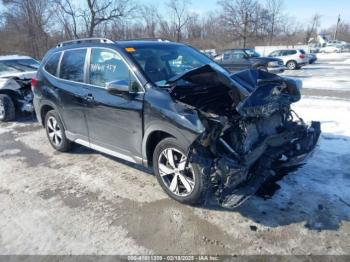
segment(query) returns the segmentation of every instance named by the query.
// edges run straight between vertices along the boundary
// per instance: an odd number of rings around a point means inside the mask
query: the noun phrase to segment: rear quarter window
[[[44,69],[49,73],[54,76],[58,75],[57,74],[57,71],[58,65],[61,55],[60,51],[59,53],[57,53],[53,54],[46,64],[45,63]]]
[[[77,49],[73,50],[68,50],[64,52],[60,68],[60,78],[67,80],[78,82],[84,82],[84,71],[85,59],[87,50],[85,49]]]

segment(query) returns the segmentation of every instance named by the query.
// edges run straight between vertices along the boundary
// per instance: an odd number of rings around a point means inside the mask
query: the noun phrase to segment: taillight
[[[34,90],[35,86],[36,88],[37,82],[38,82],[36,78],[32,78],[31,83],[31,89]]]
[[[303,55],[302,53],[299,57],[302,59],[306,58],[305,57],[304,53]]]

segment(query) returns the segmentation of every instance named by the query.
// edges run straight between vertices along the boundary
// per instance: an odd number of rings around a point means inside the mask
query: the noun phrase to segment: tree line
[[[253,47],[257,45],[270,45],[307,43],[320,32],[331,34],[335,31],[335,26],[321,31],[320,26],[323,17],[316,13],[307,21],[303,23],[298,22],[298,18],[289,16],[285,7],[284,0],[221,0],[217,1],[215,10],[204,14],[200,14],[193,10],[190,0],[169,0],[142,4],[136,0],[0,0],[0,54],[25,54],[40,59],[47,50],[61,41],[79,38],[92,37],[103,37],[115,40],[126,39],[151,38],[161,38],[188,43],[200,49],[221,49],[233,47]],[[337,32],[338,38],[350,42],[350,24],[340,21]]]

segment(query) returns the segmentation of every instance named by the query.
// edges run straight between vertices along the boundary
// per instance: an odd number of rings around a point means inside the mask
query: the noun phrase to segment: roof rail
[[[95,43],[93,42],[100,43],[115,43],[114,41],[104,38],[86,38],[84,39],[76,39],[68,41],[66,41],[62,42],[57,45],[58,48],[61,47],[68,45],[76,44],[87,43]]]
[[[162,38],[137,38],[135,39],[130,39],[116,40],[119,41],[150,41],[165,42],[172,42],[171,40]]]

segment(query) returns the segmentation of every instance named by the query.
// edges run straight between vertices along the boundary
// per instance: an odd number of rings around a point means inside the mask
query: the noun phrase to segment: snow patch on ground
[[[283,75],[296,78],[302,80],[304,88],[318,89],[325,90],[337,90],[346,91],[350,90],[350,53],[339,53],[335,54],[317,54],[318,60],[315,64],[309,65],[303,67],[299,70],[286,70]]]
[[[346,80],[347,79],[338,79],[334,80],[335,77],[321,77],[317,78],[313,78],[302,80],[303,84],[303,88],[323,89],[324,90],[350,90],[350,78]]]
[[[329,133],[335,135],[339,135],[346,136],[350,137],[350,102],[337,100],[333,100],[320,98],[303,98],[301,101],[293,105],[293,109],[306,121],[320,121],[322,125],[322,129],[323,133]],[[350,146],[349,148],[349,154],[350,152]]]
[[[347,53],[316,53],[318,60],[343,60],[345,58],[350,58],[350,53],[346,52]]]
[[[346,60],[338,62],[328,62],[331,64],[343,64],[350,65],[350,59],[346,59]]]

